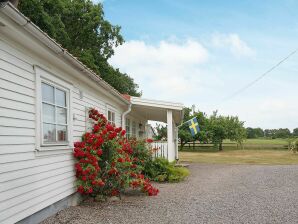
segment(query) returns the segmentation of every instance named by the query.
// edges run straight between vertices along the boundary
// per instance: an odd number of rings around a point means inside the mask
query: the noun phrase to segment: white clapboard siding
[[[0,155],[0,164],[16,162],[17,161],[24,161],[31,160],[35,158],[34,152],[25,152],[21,153],[16,153],[18,154],[11,153]],[[7,149],[9,149],[8,147]]]
[[[29,80],[25,78],[22,78],[24,77],[17,74],[15,74],[3,69],[0,70],[0,75],[1,79],[11,82],[16,83],[21,86],[27,87],[27,88],[31,89],[35,89],[34,82],[34,80]],[[1,64],[1,58],[0,60],[0,66]]]
[[[31,215],[41,210],[46,207],[51,205],[58,201],[63,199],[68,196],[72,194],[75,190],[73,186],[69,185],[70,186],[65,186],[62,188],[55,189],[49,192],[48,193],[29,201],[25,204],[26,203],[22,204],[14,208],[20,212],[13,212],[16,210],[9,210],[10,213],[5,213],[5,217],[1,217],[0,220],[0,224],[4,219],[3,223],[14,223]],[[24,204],[26,205],[30,204],[30,207],[24,210],[24,208],[23,210]]]
[[[0,117],[6,117],[20,119],[24,120],[35,121],[35,113],[25,111],[21,110],[18,110],[7,108],[6,109],[4,104],[2,108],[0,105]],[[0,123],[0,124],[4,126],[4,123]],[[29,126],[28,128],[30,128]]]
[[[8,108],[16,110],[22,110],[27,112],[34,113],[35,111],[35,106],[33,104],[29,104],[24,102],[15,101],[15,100],[1,98],[1,95],[0,97],[0,105],[4,105],[7,109]]]
[[[0,89],[0,94],[1,98],[9,99],[12,100],[29,104],[34,105],[35,103],[35,101],[33,97],[18,93],[14,91],[4,89]]]
[[[22,77],[26,78],[30,80],[34,80],[33,72],[34,74],[34,72],[32,64],[23,60],[24,57],[21,56],[17,57],[11,52],[14,51],[12,48],[8,49],[9,48],[3,49],[0,48],[0,59],[1,59],[6,62],[14,65],[28,72],[29,73],[23,73]],[[27,75],[28,74],[30,75]]]
[[[2,164],[0,164],[0,173],[12,172],[10,171],[12,171],[25,169],[31,167],[36,167],[37,169],[41,166],[47,164],[56,163],[73,159],[73,155],[69,154],[61,154],[63,155],[59,155],[48,157],[44,157],[33,160],[27,161],[20,161],[12,163]]]
[[[35,90],[30,88],[25,87],[25,86],[2,79],[1,80],[1,75],[0,77],[0,88],[8,90],[18,92],[16,93],[21,93],[21,94],[34,97],[35,94]]]
[[[1,174],[1,183],[5,184],[6,182],[17,181],[17,180],[24,181],[29,180],[30,183],[32,179],[28,178],[28,177],[49,172],[55,174],[57,174],[56,173],[58,169],[62,169],[68,167],[73,168],[74,161],[72,160],[67,160],[65,161],[61,161],[44,165],[39,166],[38,168],[34,167],[24,169],[20,170],[17,170]]]
[[[6,219],[11,218],[11,220],[15,221],[15,220],[19,221],[19,220],[40,210],[56,202],[73,193],[74,192],[74,188],[73,183],[74,179],[69,179],[71,183],[65,184],[62,187],[58,185],[59,186],[51,186],[47,189],[46,193],[39,196],[31,199],[23,203],[21,203],[13,207],[13,209],[9,209],[2,212],[0,212],[0,223],[4,220],[6,221],[4,222],[11,223],[4,219]],[[25,213],[24,210],[28,210],[28,213]],[[62,193],[67,192],[67,195]],[[23,213],[23,216],[20,215]],[[19,219],[15,219],[18,218],[19,216]]]
[[[35,144],[24,144],[22,145],[0,145],[0,156],[2,156],[4,154],[17,153],[21,153],[25,152],[34,151],[35,149]],[[1,176],[2,178],[2,175]]]
[[[35,137],[27,136],[17,136],[19,137],[11,136],[0,136],[0,145],[18,144],[34,144],[35,142]]]
[[[73,187],[74,176],[74,172],[70,172],[59,175],[64,177],[62,180],[64,181],[56,181],[55,183],[53,179],[51,182],[48,181],[49,184],[45,185],[41,185],[37,188],[36,189],[32,189],[32,191],[27,192],[20,195],[16,198],[12,198],[8,200],[3,200],[0,204],[0,210],[2,207],[3,212],[14,206],[15,208],[19,203],[24,203],[42,195],[47,193],[49,191],[55,190],[56,188],[60,188],[65,186],[66,185]]]
[[[31,71],[27,71],[27,70],[22,68],[22,65],[18,64],[18,61],[16,60],[13,62],[9,62],[2,59],[0,59],[0,63],[1,69],[13,74],[17,75],[25,79],[30,80],[34,79],[34,75],[33,66],[32,64],[32,69]]]
[[[31,120],[19,119],[12,118],[8,117],[0,117],[0,122],[1,126],[8,127],[18,127],[31,128],[35,128],[35,122]]]
[[[33,173],[27,177],[25,172],[24,176],[20,176],[18,179],[12,178],[11,180],[3,182],[4,181],[1,181],[1,185],[0,192],[4,192],[11,189],[11,186],[14,186],[15,188],[29,184],[34,182],[38,182],[55,176],[58,175],[66,173],[73,172],[73,166],[70,166],[67,162],[67,165],[64,164],[64,167],[53,167],[50,173],[48,169],[44,172],[39,172],[35,174]]]
[[[22,128],[10,127],[6,127],[0,126],[0,136],[28,136],[35,137],[35,129],[33,128]]]
[[[0,210],[4,210],[5,208],[4,207],[5,203],[8,203],[8,201],[15,201],[23,195],[25,195],[31,192],[37,192],[38,189],[49,186],[54,183],[58,183],[64,182],[61,180],[69,179],[73,179],[74,177],[74,172],[72,171],[67,173],[56,175],[38,182],[34,182],[23,186],[11,189],[7,191],[3,192],[0,193]],[[18,201],[21,203],[24,201],[20,200]],[[18,197],[17,198],[17,199],[14,198]]]

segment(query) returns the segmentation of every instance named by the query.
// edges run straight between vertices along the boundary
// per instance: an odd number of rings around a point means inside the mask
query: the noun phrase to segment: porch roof
[[[135,112],[139,114],[143,117],[148,120],[151,120],[163,122],[167,123],[167,110],[172,110],[173,115],[173,119],[176,125],[180,124],[183,118],[183,104],[179,103],[163,101],[147,99],[142,98],[138,97],[130,97],[130,101],[132,106],[131,108],[133,112]]]

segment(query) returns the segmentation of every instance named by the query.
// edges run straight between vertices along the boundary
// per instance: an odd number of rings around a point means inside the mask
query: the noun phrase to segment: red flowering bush
[[[125,131],[120,127],[117,128],[107,122],[107,119],[95,109],[91,109],[89,112],[89,117],[93,122],[93,126],[92,131],[85,133],[82,137],[82,141],[74,143],[74,155],[78,160],[75,165],[77,191],[83,194],[88,194],[94,196],[98,194],[109,196],[117,196],[125,189],[129,187],[138,188],[145,192],[150,196],[157,195],[159,191],[150,184],[149,179],[145,178],[142,173],[143,169],[142,164],[134,152],[130,142],[125,137]]]

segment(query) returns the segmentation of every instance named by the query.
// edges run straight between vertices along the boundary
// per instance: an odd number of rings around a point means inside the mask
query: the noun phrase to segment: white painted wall
[[[113,108],[116,113],[116,124],[121,125],[121,114],[128,108],[124,104],[119,102],[115,97],[102,90],[90,80],[86,78],[77,79],[79,73],[50,53],[41,57],[20,45],[20,43],[9,40],[0,34],[0,223],[14,223],[74,193],[74,171],[73,167],[74,161],[71,147],[63,147],[41,148],[40,151],[36,151],[36,143],[37,130],[38,125],[36,115],[36,95],[36,75],[32,65],[37,65],[45,70],[50,72],[57,78],[65,80],[72,85],[72,103],[71,108],[74,115],[73,125],[71,128],[71,133],[74,141],[78,141],[86,129],[86,109],[90,107],[98,108],[101,112],[106,114],[106,109],[108,106]],[[83,91],[83,97],[81,100],[79,91]]]

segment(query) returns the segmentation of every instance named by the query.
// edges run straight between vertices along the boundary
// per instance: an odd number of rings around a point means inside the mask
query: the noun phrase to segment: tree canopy
[[[128,74],[121,72],[113,67],[108,63],[108,59],[114,54],[114,48],[124,43],[124,39],[120,33],[121,26],[113,25],[108,21],[104,17],[103,5],[99,3],[95,4],[89,0],[20,0],[18,7],[21,12],[28,17],[45,32],[59,43],[71,53],[78,58],[92,70],[121,93],[125,93],[134,96],[140,96],[141,94],[138,89],[138,85],[134,81]]]
[[[181,145],[181,150],[185,144],[189,142],[198,141],[204,143],[211,143],[220,150],[223,150],[222,144],[224,139],[229,139],[236,142],[241,145],[246,137],[246,130],[244,127],[244,122],[240,121],[237,116],[226,116],[218,115],[217,111],[210,116],[202,112],[198,111],[191,113],[191,108],[184,108],[184,112],[183,125],[179,127],[178,133],[178,137]],[[188,125],[186,122],[194,117],[196,117],[199,124],[200,130],[195,136],[191,135]],[[162,133],[162,137],[166,137],[166,128],[159,125],[157,128],[157,134]],[[156,139],[161,139],[158,135]]]

